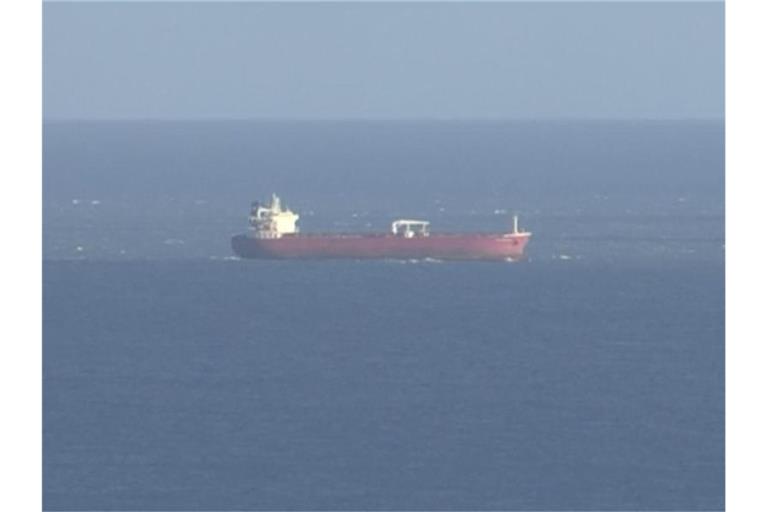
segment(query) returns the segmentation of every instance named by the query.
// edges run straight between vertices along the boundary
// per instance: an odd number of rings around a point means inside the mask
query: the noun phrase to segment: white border
[[[5,1],[0,3],[0,120],[0,174],[2,178],[0,202],[0,238],[2,245],[0,312],[2,335],[0,353],[1,368],[0,399],[2,406],[2,473],[0,481],[1,510],[40,510],[42,505],[41,488],[42,440],[41,401],[42,384],[41,305],[41,83],[41,5],[34,1]]]
[[[766,4],[759,0],[727,0],[726,6],[726,298],[726,508],[730,511],[747,511],[768,510],[768,499],[765,492],[766,437],[768,433],[766,418],[766,344],[768,337],[765,321],[768,308],[765,256],[768,252],[766,240],[766,185],[768,133],[765,128],[768,112],[766,105],[768,86],[765,50],[768,46],[765,28]]]

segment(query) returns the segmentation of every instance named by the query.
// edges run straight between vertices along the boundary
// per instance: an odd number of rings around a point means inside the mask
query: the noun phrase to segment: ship
[[[519,230],[517,216],[513,216],[511,233],[431,233],[429,221],[410,219],[399,219],[392,221],[390,232],[374,233],[328,233],[307,234],[299,232],[298,221],[301,216],[282,205],[280,198],[274,193],[267,204],[256,201],[251,204],[248,233],[235,235],[231,240],[232,248],[237,257],[251,259],[383,259],[406,260],[463,260],[518,261],[524,258],[526,246],[531,236],[530,232]]]

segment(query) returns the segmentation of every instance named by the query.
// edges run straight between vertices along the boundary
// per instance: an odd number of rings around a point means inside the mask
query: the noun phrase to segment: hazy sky
[[[723,117],[724,104],[724,8],[722,3],[575,3],[225,3],[48,3],[44,7],[44,111],[47,119],[178,118],[678,118]]]

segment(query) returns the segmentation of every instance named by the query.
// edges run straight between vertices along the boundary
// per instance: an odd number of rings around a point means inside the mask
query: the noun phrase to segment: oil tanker
[[[275,194],[267,204],[252,202],[249,220],[250,227],[247,233],[234,236],[231,241],[234,253],[241,258],[258,259],[389,259],[482,260],[517,261],[524,257],[524,250],[531,236],[530,232],[518,231],[517,215],[513,220],[512,232],[506,233],[430,233],[428,220],[399,219],[392,222],[390,233],[340,234],[300,234],[297,225],[300,216],[282,205],[280,199]]]

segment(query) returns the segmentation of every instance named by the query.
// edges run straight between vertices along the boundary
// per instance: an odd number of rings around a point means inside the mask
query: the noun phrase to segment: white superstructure
[[[392,234],[402,236],[406,238],[412,238],[417,236],[424,237],[429,236],[429,222],[427,221],[406,219],[400,219],[393,222],[391,228]]]
[[[287,208],[283,208],[280,199],[277,195],[273,194],[270,203],[266,205],[262,205],[257,202],[252,204],[250,219],[251,235],[256,238],[280,238],[284,235],[298,233],[298,228],[296,224],[300,216]]]

